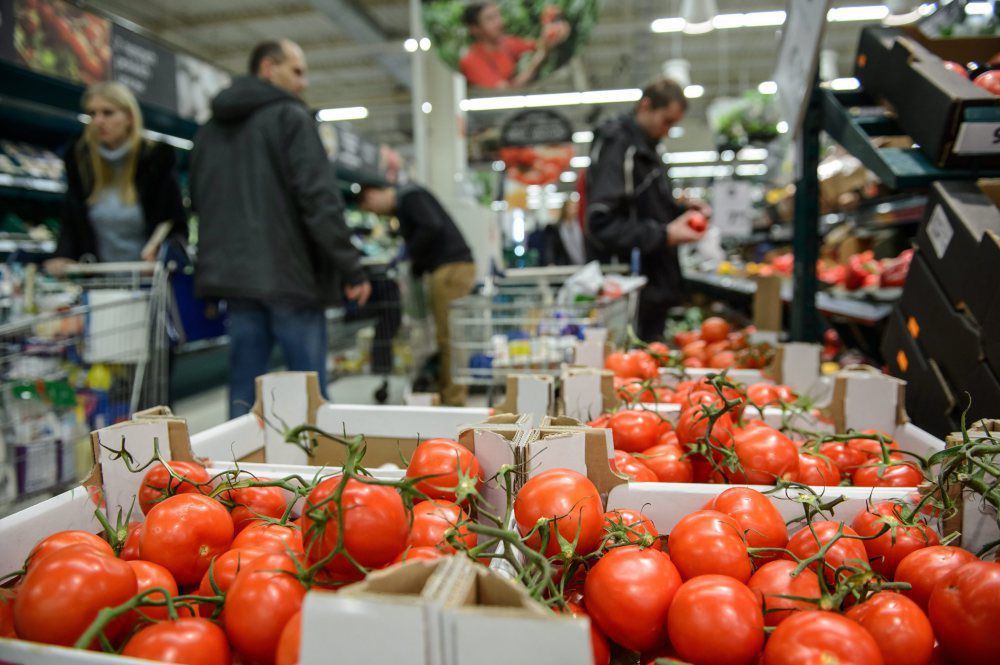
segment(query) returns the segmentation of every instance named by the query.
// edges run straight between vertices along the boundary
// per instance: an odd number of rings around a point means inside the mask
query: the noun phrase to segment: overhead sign
[[[517,146],[568,143],[572,142],[573,127],[567,118],[561,114],[547,109],[529,109],[517,113],[504,124],[501,133],[501,144],[505,146]]]
[[[802,124],[816,77],[820,50],[826,26],[830,0],[789,0],[774,79],[777,85],[778,102],[782,118],[787,124],[792,137],[796,137]]]

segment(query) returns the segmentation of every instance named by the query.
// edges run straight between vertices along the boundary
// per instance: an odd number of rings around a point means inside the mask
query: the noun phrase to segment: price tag
[[[712,223],[719,231],[721,237],[747,237],[752,233],[754,211],[752,207],[752,195],[750,183],[738,181],[721,181],[714,184],[712,198],[713,210]]]
[[[994,122],[965,122],[960,126],[953,149],[953,153],[959,155],[971,155],[994,154],[1000,153],[1000,123]]]
[[[954,231],[943,208],[939,205],[934,210],[929,220],[926,230],[932,245],[938,258],[942,259],[954,235]]]

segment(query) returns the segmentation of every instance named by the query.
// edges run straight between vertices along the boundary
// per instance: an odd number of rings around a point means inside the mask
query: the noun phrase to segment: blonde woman
[[[92,258],[102,262],[153,260],[158,247],[145,248],[157,227],[164,222],[171,222],[170,234],[184,239],[187,235],[187,220],[175,172],[175,154],[170,146],[151,142],[142,138],[143,122],[141,112],[134,96],[128,88],[117,82],[105,82],[92,85],[83,96],[83,110],[91,118],[82,136],[67,148],[65,159],[67,189],[61,231],[55,256],[45,262],[45,269],[52,274],[63,274],[71,264],[85,258]]]

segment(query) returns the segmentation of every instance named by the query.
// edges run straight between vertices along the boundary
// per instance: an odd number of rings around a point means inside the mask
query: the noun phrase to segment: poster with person
[[[521,89],[543,79],[566,64],[586,41],[597,18],[599,0],[422,0],[424,23],[434,47],[446,64],[463,74],[471,87],[491,89]]]

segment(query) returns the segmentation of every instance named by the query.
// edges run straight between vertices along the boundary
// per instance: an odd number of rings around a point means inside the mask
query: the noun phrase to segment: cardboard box
[[[863,29],[855,65],[855,74],[865,91],[874,97],[885,99],[893,108],[903,131],[913,138],[930,160],[941,167],[995,168],[1000,166],[1000,151],[994,143],[994,133],[1000,126],[1000,99],[944,67],[943,60],[950,59],[959,62],[985,62],[1000,50],[1000,37],[986,37],[951,39],[932,39],[914,29],[891,29],[873,26]]]
[[[555,378],[548,375],[528,375],[512,375],[507,378],[507,388],[504,402],[497,407],[497,413],[507,413],[528,414],[532,426],[537,426],[545,416],[553,415],[555,404]]]
[[[967,278],[964,293],[966,310],[979,324],[982,332],[985,359],[996,374],[1000,375],[1000,291],[993,287],[1000,282],[1000,233],[986,229],[972,263],[967,266]]]
[[[960,423],[960,417],[967,407],[966,422],[969,423],[1000,414],[1000,381],[987,364],[980,363],[969,371],[963,380],[953,386],[956,399],[956,404],[953,419],[956,423]],[[971,404],[968,397],[971,396]]]
[[[983,347],[979,327],[963,312],[955,309],[934,276],[922,252],[916,251],[911,265],[899,304],[908,332],[925,356],[934,360],[951,386],[956,387],[964,385],[966,377],[983,359]]]
[[[934,182],[927,208],[927,217],[919,228],[916,241],[918,248],[952,304],[958,308],[963,307],[970,290],[968,282],[968,268],[975,262],[983,236],[988,230],[1000,235],[1000,211],[996,208],[1000,199],[1000,180],[981,180],[977,182],[958,181]]]
[[[881,352],[891,375],[905,380],[908,388],[905,393],[905,410],[918,426],[939,437],[943,437],[956,427],[951,415],[956,404],[955,396],[935,362],[925,357],[914,341],[906,325],[905,319],[897,307],[889,317],[881,347]]]
[[[614,374],[609,370],[570,366],[562,370],[559,406],[559,414],[583,421],[588,421],[611,409],[616,408],[619,402],[614,385]]]
[[[1000,530],[997,525],[997,511],[978,494],[970,489],[963,493],[960,486],[954,486],[949,489],[949,495],[958,502],[959,510],[944,521],[941,533],[946,534],[959,531],[961,535],[956,543],[975,553],[987,545],[1000,539]],[[967,421],[970,440],[984,439],[988,435],[996,438],[1000,433],[1000,421],[992,418],[979,421]],[[949,435],[946,439],[946,446],[951,447],[963,444],[963,437],[961,431]]]

